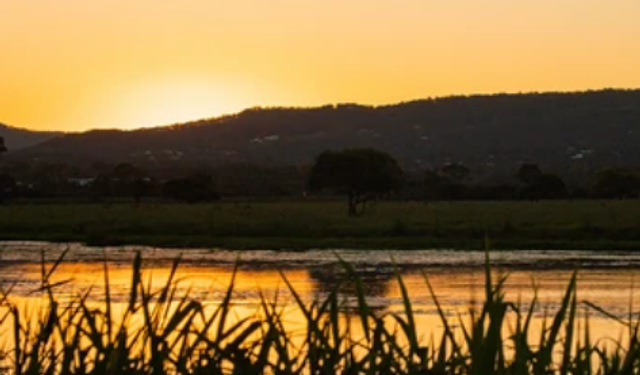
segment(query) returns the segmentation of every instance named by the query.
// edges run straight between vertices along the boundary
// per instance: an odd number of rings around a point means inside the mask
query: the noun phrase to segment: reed
[[[142,260],[139,254],[134,260],[130,292],[124,307],[117,308],[111,297],[108,267],[106,261],[104,290],[85,292],[70,300],[60,300],[55,291],[63,282],[50,282],[62,257],[49,268],[42,266],[42,284],[36,292],[43,294],[43,304],[33,308],[20,307],[12,297],[10,285],[0,288],[0,335],[5,338],[0,354],[0,373],[21,375],[90,374],[292,374],[413,374],[417,375],[456,374],[465,375],[512,374],[572,374],[579,375],[640,374],[639,322],[631,317],[625,321],[611,315],[629,330],[629,339],[610,345],[591,341],[588,314],[578,319],[578,310],[585,307],[576,300],[576,274],[570,280],[559,309],[547,319],[548,323],[542,331],[532,328],[533,313],[538,302],[535,296],[525,310],[520,303],[507,302],[504,291],[505,276],[494,280],[487,261],[484,300],[477,308],[470,307],[467,317],[450,318],[438,302],[428,276],[424,275],[425,287],[430,291],[445,331],[427,343],[420,338],[429,336],[429,328],[416,325],[411,300],[399,272],[397,278],[403,301],[404,311],[386,313],[374,310],[368,305],[362,286],[350,264],[342,261],[342,267],[355,278],[357,291],[355,319],[343,319],[344,307],[338,285],[324,297],[310,302],[305,301],[283,274],[283,278],[294,301],[294,306],[284,306],[275,298],[262,297],[259,308],[254,315],[240,319],[233,315],[235,273],[219,304],[209,310],[200,302],[179,291],[180,280],[176,280],[177,258],[163,287],[155,290],[142,276]],[[304,318],[304,330],[288,329],[287,318],[292,309],[297,309]],[[90,299],[91,293],[104,293],[100,303]],[[588,309],[607,314],[597,306],[587,303]]]

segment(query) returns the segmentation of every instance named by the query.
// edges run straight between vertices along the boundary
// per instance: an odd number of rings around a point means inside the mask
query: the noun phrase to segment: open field
[[[78,241],[96,245],[135,244],[178,247],[221,247],[233,249],[275,249],[340,248],[401,249],[441,247],[448,248],[475,249],[484,247],[485,234],[490,238],[494,249],[640,249],[640,201],[621,201],[469,202],[380,202],[373,205],[362,217],[351,218],[346,215],[346,204],[340,201],[320,202],[227,202],[203,205],[169,204],[144,204],[138,207],[125,203],[107,205],[91,204],[0,205],[0,240]]]

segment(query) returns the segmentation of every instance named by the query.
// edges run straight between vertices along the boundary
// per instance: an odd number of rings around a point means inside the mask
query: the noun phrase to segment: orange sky
[[[608,87],[640,87],[640,0],[199,0],[0,0],[0,122],[36,129],[77,130],[101,127],[131,128],[166,124],[233,112],[256,105],[306,106],[340,102],[379,104],[439,95],[479,93],[594,89]]]

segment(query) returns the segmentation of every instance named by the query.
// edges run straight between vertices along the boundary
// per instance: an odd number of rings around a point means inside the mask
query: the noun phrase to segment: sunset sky
[[[159,125],[235,112],[251,106],[307,106],[341,102],[380,104],[434,96],[457,94],[640,87],[640,0],[180,0],[0,0],[0,123],[35,129],[80,130],[91,128],[130,128]]]

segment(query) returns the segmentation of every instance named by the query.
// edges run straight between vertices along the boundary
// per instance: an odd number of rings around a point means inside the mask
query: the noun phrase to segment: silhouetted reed
[[[532,328],[534,311],[539,303],[535,296],[526,309],[505,299],[504,287],[506,276],[494,281],[487,261],[483,302],[475,309],[470,308],[468,318],[449,316],[438,302],[428,276],[424,274],[425,286],[432,296],[445,331],[426,342],[420,338],[429,336],[430,327],[417,326],[411,300],[400,274],[396,276],[404,307],[402,313],[374,310],[368,305],[363,286],[350,264],[342,262],[343,268],[355,278],[356,298],[355,315],[345,320],[338,285],[320,298],[307,303],[282,274],[295,305],[283,306],[275,296],[272,300],[262,296],[257,313],[240,319],[233,312],[236,269],[221,301],[213,307],[207,307],[178,290],[176,275],[179,260],[175,261],[164,286],[156,290],[142,278],[142,260],[139,254],[134,260],[130,292],[126,302],[112,302],[107,262],[105,264],[104,299],[90,300],[91,290],[69,300],[59,300],[55,291],[63,282],[50,282],[62,258],[47,270],[42,262],[42,286],[35,292],[43,294],[43,304],[29,308],[15,302],[9,286],[0,292],[0,324],[4,345],[0,355],[0,373],[23,375],[42,374],[323,374],[444,374],[477,375],[500,374],[640,374],[640,347],[637,321],[624,321],[610,315],[629,328],[629,339],[609,346],[591,342],[588,314],[581,318],[576,317],[580,307],[576,295],[576,274],[570,280],[558,311],[546,319],[542,330]],[[303,316],[303,329],[289,329],[287,319],[293,307]],[[597,306],[588,303],[590,309],[606,314]]]

